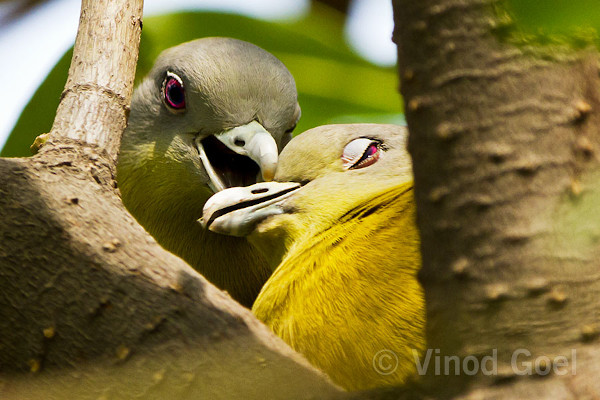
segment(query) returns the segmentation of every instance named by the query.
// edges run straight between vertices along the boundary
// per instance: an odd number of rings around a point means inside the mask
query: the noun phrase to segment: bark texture
[[[96,145],[105,150],[114,161],[117,157],[121,135],[114,135],[114,132],[122,132],[126,126],[138,54],[139,43],[142,26],[142,13],[143,1],[111,1],[83,0],[80,23],[68,76],[51,132],[53,138],[61,137],[79,140]]]
[[[123,208],[116,188],[114,163],[130,100],[141,25],[142,0],[83,0],[80,25],[70,74],[49,140],[37,155],[28,159],[0,159],[0,399],[197,399],[270,398],[288,399],[337,398],[342,394],[324,375],[314,369],[225,293],[221,292],[180,259],[162,249]]]
[[[597,337],[600,331],[599,215],[598,152],[600,144],[600,86],[597,49],[575,52],[564,49],[551,55],[545,50],[513,46],[500,40],[499,32],[508,28],[495,13],[496,0],[394,0],[395,40],[398,45],[399,71],[410,133],[409,149],[413,157],[419,226],[422,237],[423,268],[420,277],[426,293],[428,348],[441,350],[438,355],[475,356],[479,359],[497,349],[498,372],[489,376],[483,374],[436,376],[432,363],[422,385],[429,393],[439,397],[516,398],[586,398],[600,395]],[[510,363],[517,349],[526,349],[532,356],[520,356],[519,363],[564,355],[570,360],[566,375],[520,375]]]
[[[210,284],[183,261],[162,249],[123,208],[116,192],[109,160],[97,154],[96,148],[75,143],[48,144],[32,159],[0,159],[0,273],[2,285],[0,305],[0,336],[3,342],[0,357],[0,396],[4,399],[71,399],[75,393],[83,399],[112,398],[212,398],[314,398],[315,394],[336,395],[337,389],[262,325],[246,310]]]

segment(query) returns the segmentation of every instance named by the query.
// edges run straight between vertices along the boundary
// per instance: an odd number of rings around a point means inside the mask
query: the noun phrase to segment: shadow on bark
[[[0,333],[2,349],[0,355],[1,397],[7,399],[76,398],[130,398],[143,394],[144,398],[283,398],[306,398],[312,396],[336,396],[338,390],[254,318],[251,313],[214,287],[184,262],[161,248],[122,207],[113,180],[113,172],[105,158],[92,147],[67,141],[46,145],[38,156],[27,159],[0,159]]]

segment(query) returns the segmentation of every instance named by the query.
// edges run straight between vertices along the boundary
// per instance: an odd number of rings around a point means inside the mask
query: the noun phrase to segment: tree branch
[[[114,132],[123,132],[126,124],[132,92],[142,24],[142,15],[143,1],[82,0],[82,15],[68,77],[51,131],[50,139],[67,138],[79,140],[102,147],[114,161],[118,153],[121,135]]]

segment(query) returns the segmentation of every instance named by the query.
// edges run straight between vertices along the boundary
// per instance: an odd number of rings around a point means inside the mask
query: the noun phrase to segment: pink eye
[[[371,165],[378,161],[379,157],[379,148],[378,143],[371,143],[359,161],[350,168],[356,169],[363,168]]]
[[[170,109],[175,112],[183,111],[186,107],[185,96],[185,92],[182,80],[175,73],[168,72],[163,82],[163,86],[162,90],[163,94],[163,100],[166,106]]]
[[[366,152],[365,153],[366,156],[369,157],[377,153],[378,149],[377,144],[373,143],[371,144],[370,144]]]
[[[381,153],[382,143],[378,140],[366,138],[359,138],[352,141],[345,146],[341,159],[342,159],[342,163],[345,169],[360,169],[371,165],[378,161]]]

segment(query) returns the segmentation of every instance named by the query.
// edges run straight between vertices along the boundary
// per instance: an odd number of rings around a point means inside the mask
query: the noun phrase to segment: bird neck
[[[168,231],[153,234],[166,249],[178,255],[219,288],[228,292],[232,297],[245,306],[250,307],[272,271],[265,261],[245,238],[232,237],[213,233],[202,228],[193,215],[176,214],[167,227]]]
[[[212,193],[194,176],[186,173],[180,163],[154,161],[141,145],[132,150],[126,149],[121,152],[118,168],[118,180],[124,205],[137,220],[157,241],[161,246],[180,257],[219,288],[228,291],[231,296],[242,304],[249,307],[272,271],[254,248],[244,239],[220,235],[204,230],[196,220],[202,215],[203,205]]]
[[[250,307],[272,270],[267,265],[266,261],[260,257],[255,249],[243,238],[232,237],[216,234],[203,229],[196,220],[199,214],[194,213],[202,210],[201,206],[193,207],[188,203],[185,208],[181,207],[166,207],[167,210],[161,210],[161,218],[148,219],[141,223],[156,240],[166,249],[182,258],[214,285],[227,292],[235,299],[243,305]]]

